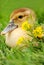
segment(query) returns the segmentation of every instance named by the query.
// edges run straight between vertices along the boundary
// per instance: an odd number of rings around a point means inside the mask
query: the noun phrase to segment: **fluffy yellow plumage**
[[[36,18],[36,16],[34,12],[35,11],[30,10],[32,9],[24,8],[20,8],[22,9],[18,9],[13,12],[10,17],[10,22],[8,26],[0,33],[3,34],[4,34],[6,39],[6,44],[11,47],[15,47],[17,45],[21,44],[24,39],[30,39],[31,40],[32,39],[30,35],[29,37],[27,34],[27,32],[35,22]]]

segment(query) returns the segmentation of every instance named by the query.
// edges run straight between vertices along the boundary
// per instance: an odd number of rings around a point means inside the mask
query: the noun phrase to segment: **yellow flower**
[[[34,36],[37,37],[41,38],[43,34],[43,31],[41,26],[37,27],[33,30],[33,32]]]
[[[24,21],[22,24],[22,29],[25,30],[29,30],[31,28],[31,24],[28,23],[28,21]]]
[[[19,45],[24,41],[24,37],[20,37],[17,42],[17,45]]]

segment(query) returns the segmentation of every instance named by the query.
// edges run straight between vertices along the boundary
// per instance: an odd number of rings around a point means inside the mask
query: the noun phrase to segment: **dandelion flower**
[[[34,36],[37,37],[42,38],[43,32],[42,27],[40,26],[38,27],[36,27],[33,31]]]
[[[17,42],[17,45],[19,45],[24,41],[24,37],[20,37]]]
[[[26,21],[22,23],[22,28],[23,30],[27,30],[27,31],[31,28],[31,24],[28,23],[28,21]]]

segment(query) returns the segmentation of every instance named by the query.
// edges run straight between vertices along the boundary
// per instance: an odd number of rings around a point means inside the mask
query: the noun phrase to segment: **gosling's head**
[[[35,15],[34,11],[30,10],[32,9],[24,8],[20,8],[22,9],[18,9],[12,12],[12,14],[10,16],[10,22],[6,28],[1,32],[1,34],[5,34],[17,28],[22,26],[22,23],[28,20],[30,24],[31,22],[33,24],[34,23],[36,19],[36,15]]]

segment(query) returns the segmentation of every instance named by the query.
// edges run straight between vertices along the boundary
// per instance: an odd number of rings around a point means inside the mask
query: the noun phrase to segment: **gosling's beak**
[[[11,20],[7,27],[1,32],[1,35],[5,34],[9,32],[10,32],[18,27],[19,26],[14,24],[14,20]]]

